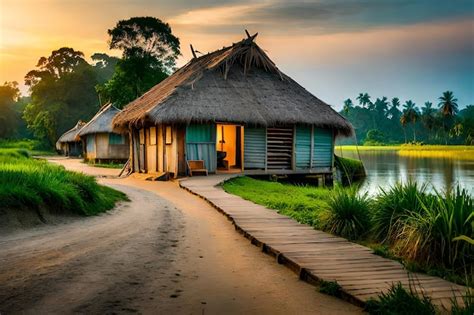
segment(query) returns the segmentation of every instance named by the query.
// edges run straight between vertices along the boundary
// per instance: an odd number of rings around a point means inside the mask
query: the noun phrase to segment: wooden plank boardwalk
[[[277,262],[285,265],[297,273],[302,280],[315,284],[322,280],[327,281],[336,281],[342,286],[343,298],[362,307],[368,299],[377,297],[381,292],[386,292],[392,284],[400,282],[406,287],[430,297],[435,305],[442,311],[450,310],[451,300],[455,297],[462,303],[461,298],[466,292],[467,288],[436,277],[418,273],[409,272],[398,262],[375,255],[371,249],[344,239],[312,228],[264,207],[225,192],[218,184],[232,177],[232,175],[215,175],[204,177],[192,177],[180,181],[181,187],[201,197],[207,201],[231,220],[237,230],[250,240],[252,244],[259,246],[266,253],[276,257]]]

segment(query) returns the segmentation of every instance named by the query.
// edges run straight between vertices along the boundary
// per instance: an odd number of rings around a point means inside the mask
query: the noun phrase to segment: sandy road
[[[344,314],[361,313],[360,309],[341,300],[318,293],[315,288],[297,279],[296,275],[261,252],[235,231],[228,220],[202,200],[182,190],[174,182],[149,182],[133,178],[123,179],[99,178],[100,182],[125,192],[132,200],[101,216],[79,219],[66,224],[50,225],[0,236],[0,314],[29,313],[33,314],[82,313],[93,314],[116,313],[173,314],[310,314]],[[55,160],[68,168],[96,175],[113,174],[117,171],[89,167],[74,160]]]

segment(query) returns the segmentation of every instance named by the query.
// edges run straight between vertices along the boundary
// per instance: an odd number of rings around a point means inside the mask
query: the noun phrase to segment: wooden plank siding
[[[311,126],[296,126],[295,145],[295,163],[296,169],[311,169],[311,155],[312,143],[311,145],[312,138],[311,134],[312,130]]]
[[[332,130],[318,128],[314,127],[314,143],[313,154],[312,167],[315,168],[332,167],[333,153],[333,135]]]
[[[266,169],[266,132],[265,128],[260,128],[244,127],[244,165],[245,169]]]

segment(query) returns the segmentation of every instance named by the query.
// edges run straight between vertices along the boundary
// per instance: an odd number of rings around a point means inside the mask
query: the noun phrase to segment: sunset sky
[[[39,57],[49,55],[52,50],[67,46],[84,52],[87,57],[96,52],[119,54],[108,50],[106,29],[113,28],[118,20],[136,16],[155,16],[170,24],[174,34],[180,38],[182,51],[179,65],[183,65],[190,58],[189,43],[202,52],[208,52],[244,38],[244,29],[259,33],[257,43],[265,50],[281,69],[318,97],[340,109],[344,99],[350,97],[354,100],[359,92],[367,92],[374,98],[384,96],[391,98],[397,95],[403,101],[411,98],[419,107],[428,99],[437,105],[437,98],[445,90],[453,90],[461,107],[474,103],[474,0],[452,0],[443,1],[429,0],[412,1],[404,0],[367,0],[355,1],[331,0],[297,1],[177,0],[172,1],[154,0],[93,0],[0,0],[0,82],[15,80],[23,84],[23,76],[34,67]],[[22,92],[28,91],[22,85]]]

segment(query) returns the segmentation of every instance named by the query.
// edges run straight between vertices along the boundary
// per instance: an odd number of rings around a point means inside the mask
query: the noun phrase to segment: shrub
[[[328,201],[329,209],[323,217],[323,225],[324,229],[332,233],[352,240],[357,239],[361,239],[370,229],[371,224],[370,219],[370,202],[367,193],[360,194],[357,186],[352,186],[348,188],[336,187],[331,193]]]
[[[342,293],[342,289],[340,285],[335,281],[327,281],[321,280],[319,290],[319,292],[329,295],[337,297],[341,297]]]
[[[410,181],[406,184],[398,183],[387,190],[381,189],[381,193],[376,198],[372,213],[373,230],[374,236],[379,241],[393,244],[398,238],[401,232],[404,227],[403,220],[407,218],[407,213],[419,213],[422,208],[422,200],[426,198],[426,185],[419,185],[415,182]]]
[[[374,314],[381,315],[386,314],[427,315],[432,315],[436,314],[436,309],[429,298],[425,296],[420,297],[410,290],[408,291],[399,283],[392,286],[387,293],[383,293],[376,299],[371,299],[366,303],[365,310],[370,314]]]
[[[409,211],[402,230],[401,231],[397,243],[399,250],[407,258],[425,263],[432,263],[444,266],[450,268],[457,268],[462,270],[474,263],[474,246],[468,242],[453,241],[459,235],[474,235],[474,202],[472,198],[466,190],[458,187],[451,191],[448,191],[443,194],[436,192],[436,194],[427,198],[420,199],[421,211]]]

